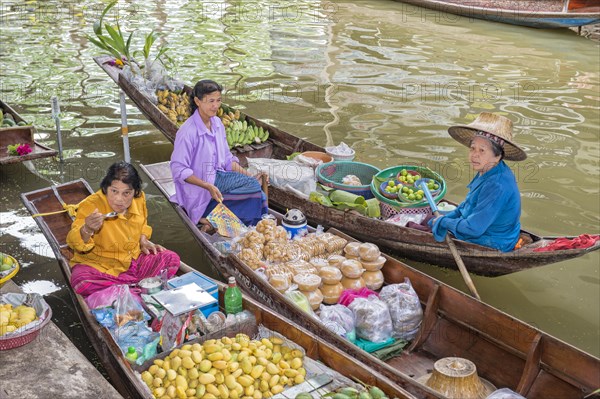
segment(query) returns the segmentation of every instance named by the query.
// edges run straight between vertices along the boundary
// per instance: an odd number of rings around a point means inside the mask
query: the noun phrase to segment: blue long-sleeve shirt
[[[468,185],[469,191],[464,201],[454,211],[436,220],[432,227],[434,238],[438,241],[443,241],[447,232],[451,232],[458,239],[497,249],[506,252],[513,250],[518,240],[520,232],[520,217],[521,209],[520,196],[514,174],[502,160],[493,168],[482,175],[478,173]]]

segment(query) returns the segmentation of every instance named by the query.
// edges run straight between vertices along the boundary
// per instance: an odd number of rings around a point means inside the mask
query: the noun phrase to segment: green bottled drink
[[[137,351],[136,351],[135,347],[129,345],[127,353],[126,352],[125,356],[131,363],[135,363],[138,357]]]
[[[242,312],[243,308],[242,303],[242,295],[241,291],[236,282],[235,277],[229,277],[228,283],[228,287],[225,292],[224,302],[225,304],[225,310],[227,314],[234,314]]]

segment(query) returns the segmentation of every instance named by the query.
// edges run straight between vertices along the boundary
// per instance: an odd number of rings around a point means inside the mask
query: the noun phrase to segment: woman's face
[[[107,193],[106,194],[109,205],[112,209],[114,211],[121,213],[125,212],[129,207],[133,200],[135,191],[130,185],[126,184],[119,180],[113,180],[111,184],[107,189]]]
[[[500,161],[501,155],[494,155],[492,145],[486,138],[475,136],[471,142],[469,155],[469,159],[472,167],[475,171],[483,174],[496,165]]]
[[[216,116],[218,110],[221,105],[222,97],[220,91],[216,91],[205,95],[201,100],[196,97],[194,99],[201,117],[208,118]]]

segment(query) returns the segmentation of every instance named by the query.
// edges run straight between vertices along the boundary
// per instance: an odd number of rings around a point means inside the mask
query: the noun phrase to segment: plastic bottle
[[[227,314],[234,314],[242,312],[243,308],[242,303],[242,295],[241,291],[236,282],[235,277],[229,277],[228,284],[229,285],[225,292],[224,302],[225,304],[225,309]]]
[[[135,347],[129,345],[127,353],[126,352],[125,356],[131,363],[135,363],[138,357],[137,351],[136,351]]]

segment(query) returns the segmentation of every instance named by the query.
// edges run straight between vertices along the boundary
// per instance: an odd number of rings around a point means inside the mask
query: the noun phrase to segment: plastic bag
[[[423,318],[423,313],[419,299],[411,284],[409,279],[405,277],[405,282],[400,284],[394,284],[383,287],[378,297],[387,304],[393,325],[392,337],[407,340],[412,340],[417,334]]]
[[[342,337],[355,330],[355,318],[352,310],[342,305],[337,304],[328,306],[321,305],[320,310],[320,319],[326,326],[336,332],[335,325],[340,326],[343,331]]]
[[[508,388],[503,388],[495,391],[486,398],[487,399],[526,399],[526,398]]]
[[[371,296],[367,298],[356,298],[349,306],[355,316],[356,322],[356,335],[361,338],[374,342],[384,342],[390,338],[393,330],[392,322],[387,304],[375,296]]]
[[[149,320],[149,316],[144,311],[141,305],[134,297],[131,293],[128,285],[119,285],[117,291],[118,289],[117,299],[114,306],[115,310],[115,321],[117,326],[122,326],[131,321],[137,322],[147,320]]]
[[[254,172],[259,171],[268,173],[269,177],[269,181],[272,186],[278,187],[284,189],[288,186],[303,193],[309,193],[316,190],[316,181],[313,168],[309,166],[304,166],[294,161],[289,161],[260,158],[248,158],[249,171]]]
[[[183,343],[185,339],[185,331],[190,324],[195,311],[191,311],[178,316],[173,316],[170,312],[166,312],[161,323],[160,333],[161,339],[161,346],[163,351],[169,351]]]
[[[113,335],[118,345],[125,355],[128,351],[128,347],[134,347],[138,354],[138,358],[145,353],[151,353],[153,349],[151,349],[153,342],[159,338],[159,334],[151,330],[144,321],[133,322],[135,321],[129,321],[115,330]],[[155,348],[158,341],[157,340],[154,346]],[[149,348],[145,347],[150,344]]]
[[[285,292],[285,296],[291,300],[296,306],[314,318],[318,318],[314,312],[306,296],[299,291],[295,290],[289,290]]]
[[[107,307],[112,307],[113,305],[119,297],[120,285],[112,285],[108,287],[93,293],[88,296],[85,300],[87,304],[90,309],[95,309]]]
[[[395,224],[401,226],[406,226],[410,222],[414,223],[419,224],[424,220],[427,215],[425,214],[411,214],[399,213],[387,219],[385,222]]]

